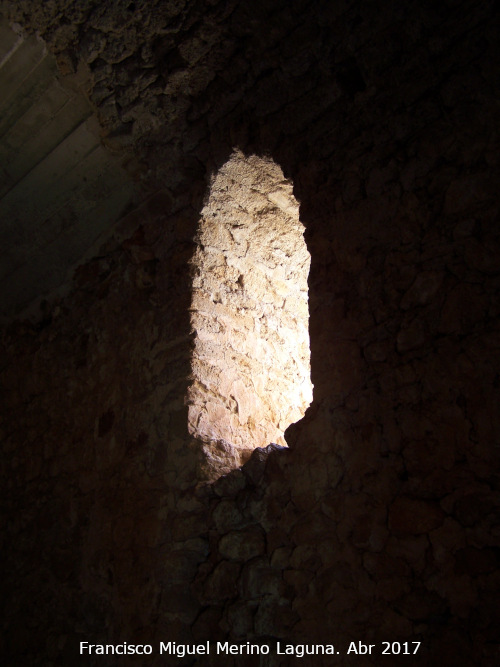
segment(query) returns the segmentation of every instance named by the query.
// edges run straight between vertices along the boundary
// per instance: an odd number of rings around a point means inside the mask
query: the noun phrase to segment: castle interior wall
[[[79,642],[153,644],[156,652],[142,664],[170,664],[156,649],[160,640],[194,644],[205,640],[336,644],[338,665],[349,664],[348,643],[422,642],[416,656],[393,656],[391,664],[498,665],[498,453],[499,413],[498,350],[500,241],[498,219],[498,16],[493,2],[431,3],[269,2],[257,3],[141,2],[130,3],[1,3],[3,17],[41,35],[64,71],[85,67],[104,145],[134,162],[134,176],[145,202],[128,214],[126,239],[114,234],[74,275],[68,296],[47,299],[42,316],[33,321],[16,317],[3,331],[1,353],[4,594],[4,665],[115,665],[115,657],[78,655]],[[310,354],[313,400],[304,417],[285,431],[286,447],[258,447],[243,467],[226,465],[231,451],[208,446],[189,431],[187,398],[193,372],[192,265],[200,219],[213,179],[235,150],[276,163],[293,187],[311,263],[308,281]],[[378,653],[356,656],[356,665],[379,665],[386,659]],[[261,664],[256,657],[225,656],[224,665]],[[217,664],[217,656],[190,657],[171,664]],[[295,656],[269,656],[267,665],[296,664]],[[313,656],[302,664],[330,664],[328,656]],[[124,656],[119,664],[138,664],[136,656]]]

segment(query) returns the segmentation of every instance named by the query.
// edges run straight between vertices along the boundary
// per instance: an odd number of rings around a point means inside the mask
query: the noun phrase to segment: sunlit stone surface
[[[205,441],[223,440],[241,449],[251,449],[274,442],[285,445],[283,433],[288,426],[301,418],[312,399],[308,326],[308,277],[310,258],[303,237],[304,228],[299,219],[298,204],[292,193],[292,186],[284,177],[280,168],[270,160],[235,152],[213,180],[209,198],[202,212],[194,264],[192,323],[197,335],[193,363],[193,382],[190,393],[189,427],[192,433]]]

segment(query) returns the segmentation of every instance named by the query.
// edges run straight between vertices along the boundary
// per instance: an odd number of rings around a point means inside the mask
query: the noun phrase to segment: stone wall
[[[0,293],[0,324],[7,323],[36,300],[64,285],[84,256],[93,257],[114,222],[134,206],[134,184],[111,153],[102,146],[101,128],[86,97],[85,72],[72,76],[61,76],[54,57],[36,35],[24,36],[19,25],[13,31],[6,22],[0,22],[0,86],[2,93],[0,104],[0,161],[1,165],[0,204],[0,282],[9,286]]]
[[[38,323],[14,322],[2,336],[2,470],[5,513],[2,550],[6,558],[4,663],[37,665],[116,664],[114,658],[77,656],[78,642],[190,642],[224,638],[234,641],[333,642],[338,648],[337,664],[492,665],[498,664],[498,399],[498,107],[496,102],[498,15],[493,3],[317,3],[112,3],[2,3],[6,15],[41,33],[64,67],[85,62],[93,78],[93,99],[103,124],[103,140],[143,164],[137,178],[151,196],[130,218],[128,239],[113,238],[77,274],[69,297],[47,303]],[[257,449],[244,466],[220,477],[218,452],[208,450],[189,433],[187,397],[193,358],[191,265],[197,250],[195,238],[211,180],[236,148],[249,155],[270,157],[292,182],[311,259],[309,290],[311,365],[314,399],[304,418],[284,433],[288,448]],[[348,642],[421,641],[417,656],[346,656]],[[296,658],[269,657],[267,665],[295,664]],[[156,651],[144,664],[170,664]],[[171,664],[208,664],[202,657]],[[302,664],[332,664],[316,656]],[[260,664],[251,656],[233,664]],[[133,656],[120,664],[140,664]]]
[[[281,170],[270,160],[235,153],[211,182],[209,201],[202,211],[196,251],[193,260],[194,273],[193,280],[192,324],[196,334],[189,420],[190,432],[206,442],[223,440],[245,452],[272,442],[285,445],[283,434],[287,427],[301,418],[312,400],[308,324],[308,278],[310,259],[303,238],[304,229],[299,220],[298,205],[293,196],[291,184],[284,180]]]

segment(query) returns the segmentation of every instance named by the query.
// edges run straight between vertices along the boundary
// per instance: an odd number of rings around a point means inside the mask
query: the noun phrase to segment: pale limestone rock
[[[201,220],[193,266],[192,325],[196,333],[193,363],[193,381],[189,394],[190,411],[189,424],[190,432],[205,441],[224,440],[243,450],[266,445],[271,441],[285,445],[283,433],[290,424],[300,419],[312,399],[312,387],[309,377],[308,294],[307,277],[310,259],[303,240],[303,228],[298,219],[298,205],[293,196],[291,184],[285,180],[279,168],[270,160],[235,152],[214,178]]]

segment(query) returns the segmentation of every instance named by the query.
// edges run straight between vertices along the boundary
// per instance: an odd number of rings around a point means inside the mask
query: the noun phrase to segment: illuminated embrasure
[[[287,427],[301,418],[312,399],[308,321],[308,278],[310,259],[303,236],[304,228],[299,219],[299,208],[290,183],[272,160],[235,152],[213,179],[206,205],[202,211],[193,266],[192,326],[196,334],[192,366],[192,383],[189,394],[189,431],[204,442],[225,441],[241,450],[250,450],[273,443],[286,445],[283,434]]]

